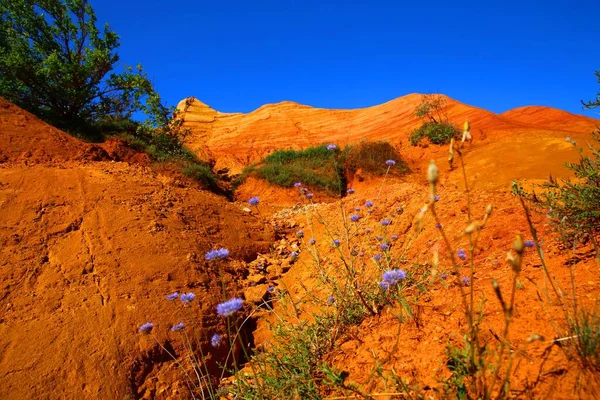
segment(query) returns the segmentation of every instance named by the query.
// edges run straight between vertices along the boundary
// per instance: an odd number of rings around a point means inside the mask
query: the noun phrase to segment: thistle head
[[[437,183],[439,179],[439,170],[434,160],[431,160],[428,168],[427,175],[428,182],[432,185],[438,184]]]
[[[519,233],[518,233],[513,243],[513,249],[521,256],[524,251],[525,247],[525,243],[521,234]]]

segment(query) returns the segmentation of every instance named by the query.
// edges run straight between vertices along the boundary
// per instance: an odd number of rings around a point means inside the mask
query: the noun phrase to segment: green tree
[[[589,109],[600,107],[600,93],[599,91],[596,95],[596,99],[588,102],[582,101],[584,108]],[[599,83],[600,85],[600,70],[594,71]]]
[[[72,132],[85,130],[102,121],[128,120],[136,111],[145,111],[149,116],[146,126],[151,127],[168,127],[172,109],[163,106],[152,84],[139,65],[135,68],[128,67],[121,74],[111,73],[119,58],[116,52],[120,44],[118,35],[106,24],[101,32],[97,27],[95,13],[87,0],[1,0],[0,5],[0,95],[44,119],[54,125]]]

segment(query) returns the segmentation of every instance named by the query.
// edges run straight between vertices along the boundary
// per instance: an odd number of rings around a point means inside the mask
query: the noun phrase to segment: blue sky
[[[597,17],[600,13],[600,2],[596,0],[566,1],[410,1],[334,1],[320,0],[216,1],[180,0],[169,2],[154,0],[90,0],[100,24],[107,22],[121,37],[121,63],[132,65],[141,63],[168,104],[173,105],[185,97],[194,96],[218,110],[225,112],[249,112],[265,104],[288,100],[323,108],[355,108],[375,105],[409,93],[444,93],[462,102],[498,112],[525,105],[544,105],[582,114],[580,100],[592,100],[600,88],[593,71],[600,69],[600,39],[597,33]],[[600,118],[595,112],[585,112],[590,116]]]

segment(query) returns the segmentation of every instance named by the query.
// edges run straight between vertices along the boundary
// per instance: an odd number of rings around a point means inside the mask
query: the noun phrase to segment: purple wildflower
[[[528,247],[533,247],[535,246],[535,242],[533,241],[526,241],[525,240],[524,245]]]
[[[381,255],[379,254],[375,254],[373,257],[374,260],[379,261],[381,259]]]
[[[341,243],[340,240],[336,239],[335,239],[332,244],[333,244],[334,247],[339,247]]]
[[[356,214],[355,214],[351,216],[350,219],[353,222],[358,222],[360,218],[360,216]]]
[[[253,206],[257,205],[259,202],[259,197],[253,197],[248,200],[248,203]]]
[[[170,300],[174,300],[178,298],[179,294],[178,292],[175,292],[166,296],[166,299],[172,301]]]
[[[175,325],[171,328],[171,331],[175,332],[180,330],[184,328],[185,326],[186,325],[182,322],[179,323]]]
[[[461,283],[464,285],[462,286],[469,286],[470,282],[470,278],[468,277],[464,277],[461,279]]]
[[[350,188],[348,189],[347,190],[347,194],[354,194],[355,192],[355,190],[351,188]]]
[[[441,229],[442,227],[443,226],[439,223],[436,223],[435,227],[438,229]]]
[[[220,345],[222,340],[220,335],[216,333],[211,337],[211,346],[214,348],[218,348]]]
[[[371,201],[367,201],[365,204],[366,207],[371,207],[375,204]]]
[[[309,241],[310,246],[311,245],[315,245],[316,241],[316,240],[315,238],[311,238]]]
[[[389,283],[385,281],[381,281],[379,284],[380,288],[384,290],[388,290],[390,286],[390,284]]]
[[[394,234],[392,234],[391,237],[392,240],[396,240],[398,239],[398,235]]]
[[[189,303],[195,299],[195,294],[190,292],[190,293],[181,294],[179,297],[181,301],[185,303]]]
[[[373,231],[369,228],[366,228],[365,231],[365,233],[370,233]]]
[[[355,207],[354,209],[355,211],[359,211],[362,209],[359,207]]]
[[[392,269],[384,272],[382,276],[383,280],[383,282],[386,282],[391,286],[397,285],[400,281],[405,279],[406,278],[406,274],[403,270],[397,269]]]
[[[334,296],[330,296],[328,299],[328,304],[330,304],[330,305],[334,303],[335,302],[335,298]]]
[[[307,193],[306,196],[308,199],[312,199],[314,195],[312,194],[314,193]]]
[[[302,185],[302,183],[300,182],[296,182],[295,184],[294,182],[294,187],[301,187]]]
[[[386,163],[387,166],[392,166],[396,164],[396,162],[395,161],[390,159],[391,160],[387,160]]]
[[[275,288],[273,286],[269,286],[267,289],[267,292],[271,293],[272,292],[273,292]]]
[[[290,255],[291,258],[296,258],[298,255],[298,253],[296,252],[291,252]]]
[[[300,230],[296,232],[296,235],[301,238],[304,237],[304,233],[303,230]]]
[[[431,199],[431,200],[435,202],[439,201],[440,197],[439,195],[434,195],[436,196],[432,196]]]
[[[380,249],[384,251],[389,249],[389,245],[386,243],[381,243],[379,247],[380,247]]]
[[[222,303],[218,304],[216,309],[218,314],[222,316],[228,316],[240,310],[243,306],[243,300],[239,298],[233,298]]]
[[[229,250],[228,250],[224,248],[220,248],[220,249],[211,250],[205,254],[205,259],[208,260],[222,259],[228,257],[229,255]]]
[[[444,273],[440,275],[440,279],[445,280],[448,278],[448,274]]]
[[[380,242],[383,241],[384,237],[382,236],[378,236],[377,235],[376,240]]]
[[[138,330],[139,332],[148,333],[151,331],[154,326],[154,324],[150,322],[147,322],[139,327]]]
[[[391,220],[387,219],[382,220],[380,223],[382,224],[380,225],[387,226],[391,224]]]
[[[334,144],[330,144],[327,146],[327,150],[332,151],[337,149],[337,146]]]
[[[462,260],[466,260],[467,258],[467,256],[464,250],[463,249],[459,249],[457,252],[457,254],[458,258]]]

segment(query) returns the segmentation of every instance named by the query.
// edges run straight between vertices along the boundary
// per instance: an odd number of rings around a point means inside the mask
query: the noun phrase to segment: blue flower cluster
[[[228,250],[224,248],[219,248],[221,249],[217,249],[207,252],[205,255],[205,259],[208,260],[222,259],[228,257],[229,255],[229,250]]]
[[[222,303],[218,304],[216,309],[218,314],[222,316],[228,316],[240,310],[243,306],[243,300],[239,298],[233,298]]]
[[[397,285],[400,281],[406,279],[406,274],[403,270],[397,269],[392,269],[384,272],[382,276],[382,280],[379,285],[382,289],[386,290],[393,286]]]

